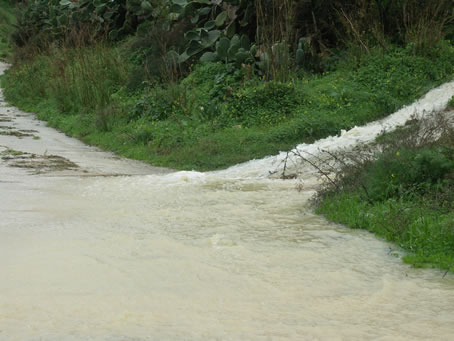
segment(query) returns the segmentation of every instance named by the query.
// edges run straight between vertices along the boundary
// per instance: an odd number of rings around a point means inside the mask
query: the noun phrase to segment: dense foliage
[[[423,53],[435,45],[445,36],[452,37],[454,32],[452,24],[453,12],[451,0],[374,0],[352,0],[339,2],[332,0],[178,0],[35,0],[31,1],[16,1],[21,8],[17,30],[14,36],[16,45],[44,48],[56,42],[72,45],[104,39],[115,40],[137,33],[143,43],[141,48],[136,44],[134,49],[145,55],[159,53],[159,57],[169,64],[180,65],[200,60],[204,62],[223,61],[237,66],[248,65],[260,74],[273,79],[288,79],[289,68],[300,67],[318,71],[326,69],[325,61],[335,48],[351,48],[359,56],[364,53],[370,53],[373,46],[380,46],[387,50],[391,44],[410,44],[415,52]]]

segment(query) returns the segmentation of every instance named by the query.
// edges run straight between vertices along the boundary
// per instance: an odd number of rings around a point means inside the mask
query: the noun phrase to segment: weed
[[[283,83],[272,81],[271,82],[246,86],[234,92],[228,102],[226,110],[226,116],[231,126],[238,124],[246,127],[267,125],[269,126],[278,124],[290,118],[293,114],[295,108],[298,103],[298,99],[295,95],[294,87],[292,83]]]
[[[450,109],[454,109],[454,96],[453,96],[448,103],[447,108]]]

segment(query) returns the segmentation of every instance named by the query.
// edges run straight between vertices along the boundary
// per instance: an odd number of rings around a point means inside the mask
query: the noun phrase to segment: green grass
[[[158,165],[181,169],[209,170],[222,168],[289,149],[299,143],[312,141],[382,117],[415,100],[431,88],[451,79],[454,72],[454,48],[445,42],[430,56],[415,56],[411,49],[394,48],[385,53],[378,50],[363,58],[359,65],[352,65],[345,61],[338,65],[337,71],[318,75],[302,75],[289,82],[265,82],[255,77],[248,77],[244,71],[225,64],[199,64],[184,80],[163,85],[158,83],[134,84],[134,67],[128,57],[117,48],[100,44],[93,47],[75,50],[67,48],[51,49],[47,55],[41,55],[14,66],[3,79],[4,93],[10,102],[24,109],[38,113],[39,118],[46,120],[53,126],[88,143],[116,152],[121,155],[146,161]]]
[[[374,157],[365,149],[359,149],[355,154],[356,162],[344,154],[344,160],[352,160],[339,173],[332,184],[319,191],[316,212],[334,222],[343,224],[353,228],[364,229],[395,243],[408,252],[403,261],[418,267],[433,267],[448,271],[454,271],[454,129],[444,120],[431,122],[426,119],[424,124],[414,123],[380,137],[376,142],[383,152]]]
[[[454,96],[453,96],[448,103],[448,109],[454,109]]]
[[[0,60],[4,60],[10,57],[12,53],[11,46],[11,41],[10,36],[14,30],[14,26],[13,26],[16,22],[16,18],[14,13],[14,9],[10,1],[4,0],[0,0]]]

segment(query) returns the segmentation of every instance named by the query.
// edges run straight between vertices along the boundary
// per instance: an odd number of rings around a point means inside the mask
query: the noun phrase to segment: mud
[[[63,157],[56,155],[41,155],[19,151],[11,149],[7,149],[0,153],[0,155],[2,160],[7,162],[7,165],[11,167],[21,168],[29,170],[31,173],[36,174],[67,170],[74,170],[79,168],[77,164]]]

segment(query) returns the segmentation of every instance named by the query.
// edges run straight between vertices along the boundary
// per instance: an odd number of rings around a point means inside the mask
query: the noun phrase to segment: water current
[[[282,164],[285,153],[215,172],[175,172],[116,157],[83,144],[47,127],[31,115],[9,106],[0,98],[0,243],[0,341],[40,341],[269,340],[454,340],[454,277],[434,270],[413,269],[402,263],[399,249],[367,233],[332,224],[312,213],[308,203],[317,182],[311,170],[303,171],[299,179],[289,180],[274,179],[268,175]],[[421,100],[384,120],[308,145],[297,146],[300,152],[316,153],[319,149],[347,147],[373,138],[383,129],[404,123],[412,115],[442,109],[454,92],[454,83],[449,83],[431,92]],[[295,190],[302,183],[303,191]]]

